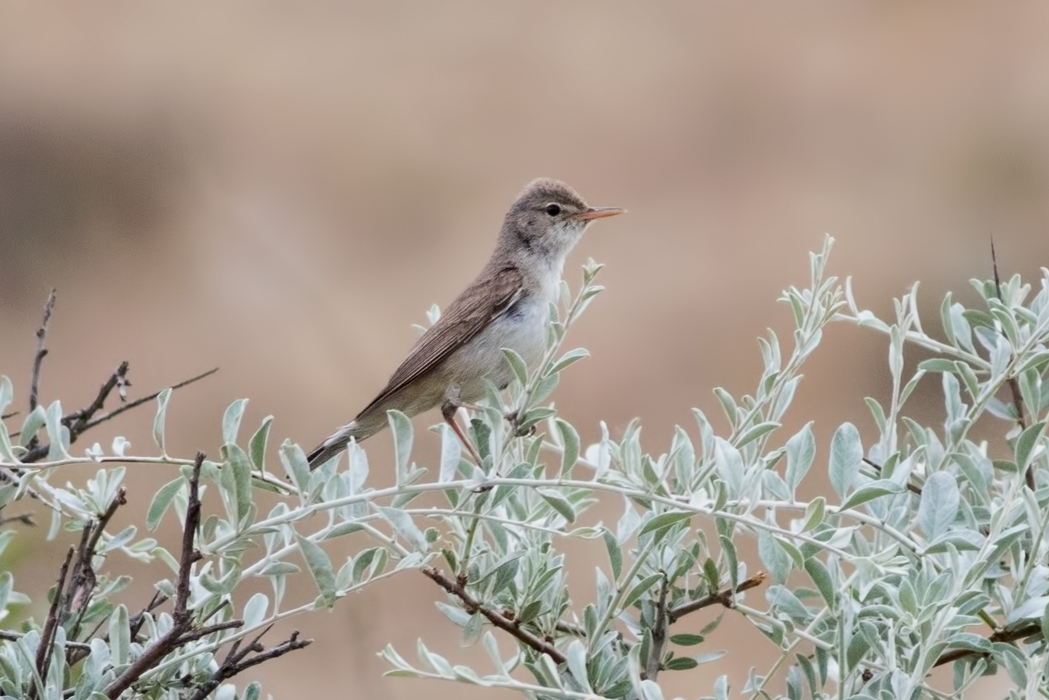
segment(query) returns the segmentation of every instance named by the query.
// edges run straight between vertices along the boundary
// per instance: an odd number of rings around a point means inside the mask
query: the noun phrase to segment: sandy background
[[[912,280],[922,280],[930,328],[945,290],[971,301],[968,278],[990,275],[988,235],[994,234],[1002,271],[1033,278],[1049,258],[1049,42],[1049,6],[1041,3],[667,3],[365,4],[310,2],[182,6],[25,3],[0,7],[0,371],[12,377],[24,403],[40,310],[51,285],[59,289],[41,398],[81,406],[122,359],[131,361],[132,397],[219,365],[219,375],[176,396],[169,413],[174,450],[217,452],[221,412],[233,398],[251,397],[245,430],[274,413],[274,436],[314,444],[369,400],[401,358],[430,303],[448,303],[487,258],[504,211],[527,180],[542,175],[565,179],[596,205],[626,207],[630,215],[596,224],[568,263],[569,280],[588,255],[606,263],[603,293],[569,339],[594,353],[565,376],[555,400],[588,440],[605,419],[615,434],[634,415],[643,420],[647,450],[664,451],[676,423],[692,429],[690,406],[717,413],[711,387],[749,392],[761,365],[754,338],[768,326],[786,329],[790,312],[774,302],[781,288],[807,281],[807,255],[828,231],[839,239],[830,266],[839,275],[854,275],[860,302],[884,314]],[[495,695],[457,686],[384,678],[375,652],[390,640],[411,655],[417,635],[453,658],[474,658],[431,604],[438,592],[421,577],[406,577],[294,624],[317,644],[254,673],[274,697],[477,698]],[[844,419],[872,431],[861,397],[885,395],[883,339],[842,325],[827,334],[799,394],[795,420],[814,418],[821,441]],[[744,626],[721,630],[707,647],[737,649],[721,666],[666,677],[671,691],[697,697],[723,671],[740,687],[745,667],[765,660],[759,635]],[[19,588],[50,585],[63,543],[16,552]],[[126,520],[141,516],[156,485],[171,476],[142,470],[132,474]],[[114,424],[94,437],[106,444],[118,432],[149,452],[149,411]],[[368,444],[375,472],[391,452],[385,438]],[[437,442],[427,434],[416,458],[425,460]]]

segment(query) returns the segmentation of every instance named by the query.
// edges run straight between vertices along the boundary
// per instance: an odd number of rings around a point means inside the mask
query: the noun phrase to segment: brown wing
[[[496,270],[490,274],[482,274],[450,304],[437,322],[424,333],[410,353],[391,377],[387,385],[373,401],[359,413],[363,413],[400,390],[436,366],[456,350],[473,338],[493,321],[507,311],[520,297],[523,291],[523,274],[515,267],[507,266]]]

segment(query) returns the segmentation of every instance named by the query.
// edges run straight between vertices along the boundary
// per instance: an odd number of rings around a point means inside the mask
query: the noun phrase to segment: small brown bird
[[[557,302],[564,261],[592,220],[621,214],[623,209],[590,207],[575,191],[563,182],[543,178],[530,182],[507,213],[492,256],[475,280],[450,304],[439,319],[422,336],[383,389],[350,423],[340,428],[309,454],[309,468],[314,469],[346,449],[350,439],[363,440],[387,426],[387,410],[395,409],[412,416],[441,405],[442,414],[478,463],[480,459],[453,417],[458,407],[478,401],[485,395],[484,379],[503,389],[512,380],[512,372],[501,349],[512,348],[530,365],[544,353],[549,304]]]

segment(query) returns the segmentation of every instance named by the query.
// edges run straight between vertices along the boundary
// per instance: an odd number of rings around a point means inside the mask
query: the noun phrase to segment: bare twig
[[[70,444],[74,442],[81,434],[92,428],[125,412],[155,399],[162,392],[158,391],[127,403],[112,411],[95,417],[95,415],[102,407],[103,403],[114,388],[130,385],[126,379],[127,365],[125,361],[102,386],[94,401],[87,407],[63,416],[62,421],[69,429]],[[29,450],[20,460],[27,464],[38,461],[49,453],[50,445],[39,445]],[[216,373],[219,368],[214,368],[206,372],[173,385],[171,389],[179,389]],[[17,436],[16,432],[11,436]]]
[[[485,606],[470,595],[460,583],[449,579],[432,567],[425,567],[420,571],[448,592],[461,600],[466,611],[471,614],[479,613],[495,626],[513,636],[537,652],[550,656],[556,663],[560,664],[566,662],[566,657],[551,644],[525,630],[502,614]]]
[[[1007,643],[1017,641],[1041,633],[1041,626],[1039,621],[1028,621],[1017,627],[1000,630],[990,635],[987,640],[993,643],[1002,642]],[[975,656],[984,656],[983,652],[967,649],[956,649],[942,655],[933,666],[941,666],[963,658]]]
[[[0,527],[14,522],[20,522],[26,525],[32,526],[36,524],[31,513],[26,513],[4,518],[0,518]]]
[[[205,455],[198,451],[192,470],[189,487],[189,495],[184,524],[178,580],[173,615],[173,624],[170,630],[146,648],[104,691],[105,695],[112,700],[116,699],[145,673],[164,657],[188,641],[192,641],[192,611],[188,607],[192,565],[202,557],[194,546],[195,538],[200,522],[201,505],[199,497],[199,481],[201,468]],[[218,626],[214,626],[207,633],[217,631]]]
[[[1021,431],[1027,429],[1024,401],[1016,375],[1010,375],[1007,380],[1013,402],[1017,415],[1016,419]],[[992,234],[990,241],[993,273],[996,293],[998,300],[1002,302],[1001,286],[993,238]],[[1033,491],[1036,487],[1033,468],[1029,465],[1024,475],[1026,486]],[[1012,357],[1015,359],[1015,353]]]
[[[269,649],[265,648],[261,643],[261,638],[271,629],[272,625],[267,627],[249,643],[242,648],[239,640],[233,644],[225,660],[209,679],[199,686],[194,694],[189,696],[189,700],[203,700],[218,687],[221,683],[248,668],[298,649],[308,646],[313,640],[298,640],[299,631],[294,631],[288,639]]]
[[[60,571],[54,594],[41,637],[36,657],[36,666],[39,677],[45,681],[48,672],[53,651],[53,644],[60,621],[59,609],[63,599],[66,579],[74,551],[71,547],[67,552],[66,557]]]
[[[694,601],[678,606],[667,611],[667,618],[671,624],[677,622],[681,617],[709,606],[719,604],[727,608],[734,607],[736,594],[756,587],[764,583],[769,575],[765,571],[760,571],[753,576],[741,582],[734,588],[730,587],[718,592],[711,593]]]
[[[0,630],[0,640],[11,641],[17,641],[24,637],[25,633],[15,632],[8,630]],[[90,653],[90,646],[91,645],[72,641],[66,641],[64,645],[68,649],[80,650]]]
[[[38,394],[39,380],[42,362],[48,352],[45,345],[46,333],[56,299],[56,290],[51,288],[46,302],[42,322],[36,333],[37,339],[37,348],[34,358],[29,397],[29,408],[30,412],[34,410],[38,404]]]
[[[83,531],[70,588],[70,593],[65,603],[64,618],[68,618],[75,608],[77,612],[77,620],[70,628],[70,637],[79,636],[81,621],[90,604],[96,583],[96,576],[93,566],[99,540],[119,506],[126,504],[126,490],[122,487],[113,501],[99,519],[86,524]]]
[[[911,492],[919,496],[922,494],[922,488],[909,481],[904,486]],[[862,461],[876,470],[880,473],[884,467],[863,456]]]

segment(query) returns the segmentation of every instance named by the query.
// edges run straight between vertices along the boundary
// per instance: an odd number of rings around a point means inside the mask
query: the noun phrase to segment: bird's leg
[[[504,414],[504,418],[510,425],[513,431],[514,437],[528,437],[533,436],[536,432],[536,426],[533,425],[526,429],[522,428],[522,424],[518,410],[513,410]]]
[[[459,425],[455,418],[455,414],[460,407],[467,407],[477,409],[478,407],[462,403],[459,399],[460,391],[458,385],[452,385],[446,393],[446,400],[441,409],[442,417],[451,427],[478,466],[482,466],[483,461]]]

